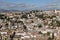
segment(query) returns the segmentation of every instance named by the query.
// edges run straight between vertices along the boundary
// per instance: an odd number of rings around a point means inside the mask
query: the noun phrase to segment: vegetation
[[[54,33],[52,33],[52,39],[54,39]]]
[[[23,27],[24,29],[28,29],[27,28],[24,24]]]
[[[7,16],[0,14],[0,19],[6,19],[7,17]]]
[[[14,37],[16,33],[15,32],[11,35],[10,36],[11,40],[13,40]]]
[[[39,33],[40,34],[42,34],[41,30]]]
[[[41,28],[43,26],[40,24],[38,24],[38,28]]]
[[[48,37],[50,34],[50,32],[47,32]]]
[[[28,18],[27,15],[24,14],[24,16],[23,14],[21,18],[23,18],[27,19]]]
[[[50,36],[47,40],[53,40]]]
[[[54,40],[54,33],[52,33],[52,37],[49,37],[48,40]]]
[[[60,21],[55,21],[57,22],[57,26],[60,27]]]
[[[38,14],[40,15],[36,15],[36,17],[41,18],[43,18],[44,14]]]

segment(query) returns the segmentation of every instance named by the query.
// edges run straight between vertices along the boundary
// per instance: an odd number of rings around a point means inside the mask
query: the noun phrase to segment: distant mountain
[[[0,9],[0,12],[27,12],[31,10],[12,10]],[[47,8],[43,9],[43,10],[56,10],[54,9],[59,10],[60,10],[59,8]],[[42,10],[42,9],[33,9],[36,10]]]
[[[20,12],[20,10],[10,10],[0,9],[0,12]]]

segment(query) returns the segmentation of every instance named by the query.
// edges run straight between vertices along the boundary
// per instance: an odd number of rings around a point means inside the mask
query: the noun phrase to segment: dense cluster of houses
[[[45,10],[47,11],[43,10],[45,11],[39,10],[30,10],[32,11],[24,12],[18,12],[20,13],[16,12],[18,13],[14,12],[4,13],[0,13],[0,40],[60,40],[60,11],[58,10]]]

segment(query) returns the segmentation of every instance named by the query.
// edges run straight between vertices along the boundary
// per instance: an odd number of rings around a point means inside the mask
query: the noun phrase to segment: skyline
[[[59,9],[60,7],[60,0],[0,0],[0,9],[1,9],[14,10],[27,10],[30,9],[28,10],[37,9]]]

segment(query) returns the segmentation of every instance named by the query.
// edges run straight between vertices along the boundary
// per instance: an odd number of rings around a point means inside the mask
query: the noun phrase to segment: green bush
[[[53,40],[50,36],[47,40]]]
[[[40,24],[38,24],[38,28],[41,28],[43,26]]]

